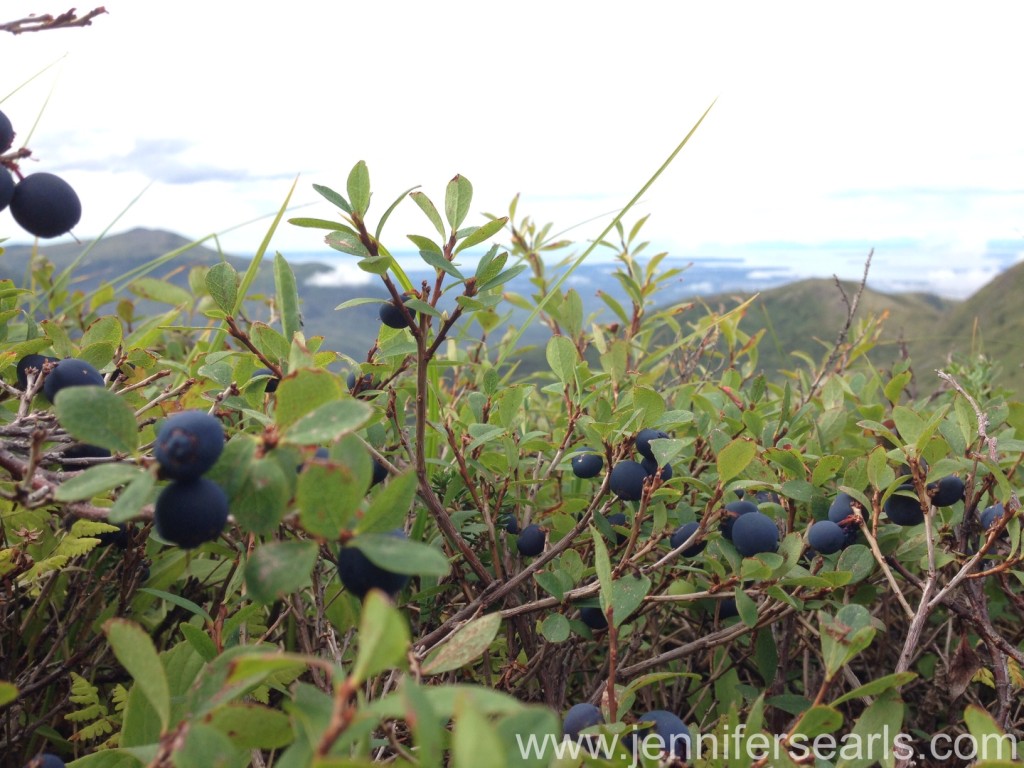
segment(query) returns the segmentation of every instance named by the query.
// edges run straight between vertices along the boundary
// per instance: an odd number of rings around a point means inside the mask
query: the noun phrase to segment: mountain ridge
[[[1024,392],[1024,343],[1016,341],[1024,334],[1024,317],[1015,309],[1015,298],[1024,287],[1024,263],[1006,269],[965,300],[947,299],[928,292],[886,292],[866,285],[861,298],[857,316],[886,315],[872,363],[886,366],[908,353],[918,371],[943,366],[950,357],[983,353],[1004,363],[999,384]],[[818,359],[828,351],[846,318],[846,304],[834,280],[804,277],[754,291],[747,286],[705,295],[692,288],[688,296],[709,308],[729,308],[757,294],[740,325],[749,334],[763,327],[766,332],[760,348],[760,368],[769,374],[802,365],[795,353],[802,352]],[[40,246],[38,250],[61,271],[85,252],[76,272],[75,289],[87,290],[165,254],[180,250],[181,254],[152,274],[187,287],[187,267],[210,266],[225,258],[241,273],[252,259],[218,251],[215,238],[192,239],[166,230],[135,228],[94,241]],[[375,303],[351,307],[341,323],[334,308],[347,299],[365,297],[383,298],[387,295],[379,284],[315,286],[309,282],[311,275],[331,269],[328,263],[304,260],[290,263],[298,284],[307,334],[325,335],[326,345],[354,358],[363,360],[378,328]],[[34,246],[7,245],[0,259],[0,276],[16,281],[27,273]],[[582,295],[618,283],[609,277],[615,263],[594,265],[576,288]],[[265,259],[253,289],[258,293],[273,294],[272,259]],[[685,278],[663,300],[674,301],[688,295]],[[508,290],[532,291],[526,274]],[[859,287],[853,281],[840,281],[849,299]],[[594,296],[584,296],[587,314],[601,304]]]

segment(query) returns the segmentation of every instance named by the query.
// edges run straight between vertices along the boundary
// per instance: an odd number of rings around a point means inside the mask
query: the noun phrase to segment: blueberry
[[[563,735],[575,741],[579,740],[580,732],[586,728],[601,724],[605,722],[600,709],[590,703],[579,703],[569,709],[564,718],[562,727]]]
[[[965,485],[963,480],[953,474],[942,478],[936,482],[928,484],[927,488],[932,493],[931,502],[935,507],[946,507],[951,506],[957,502],[963,500],[965,491]]]
[[[840,492],[833,501],[830,506],[828,512],[828,519],[832,522],[837,524],[841,523],[854,514],[853,504],[858,503],[853,497],[844,492]]]
[[[88,362],[72,358],[68,358],[58,361],[46,376],[43,383],[43,392],[46,398],[52,403],[59,392],[65,388],[79,386],[104,386],[104,381],[102,376],[97,369]]]
[[[394,301],[380,305],[379,316],[382,323],[392,328],[399,329],[408,328],[409,324],[401,308]],[[410,300],[411,296],[405,295],[402,299],[403,303]],[[415,313],[412,313],[413,318],[415,319]]]
[[[984,509],[980,515],[980,521],[982,528],[986,531],[994,527],[1003,516],[1005,511],[1002,503],[997,503]]]
[[[194,548],[208,541],[216,540],[226,525],[229,508],[228,498],[219,485],[206,478],[200,477],[192,480],[175,481],[167,485],[158,496],[155,507],[154,520],[156,531],[161,538],[184,549]]]
[[[71,186],[61,178],[51,173],[38,172],[27,176],[17,183],[10,204],[10,211],[17,224],[28,233],[43,238],[51,238],[68,233],[80,221],[82,210],[80,200]]]
[[[272,377],[266,380],[264,392],[268,394],[275,393],[281,380],[275,375],[271,369],[267,368],[261,368],[254,371],[252,375],[254,378],[258,376],[267,376]]]
[[[720,621],[738,616],[738,610],[735,598],[730,597],[717,601],[717,605],[718,617]]]
[[[225,440],[223,428],[219,420],[204,411],[192,410],[172,414],[160,425],[154,446],[154,455],[160,466],[163,477],[174,479],[192,479],[197,478],[214,466],[224,447]]]
[[[650,428],[644,428],[638,433],[635,440],[635,447],[642,457],[655,461],[653,451],[650,445],[650,440],[669,438],[669,435],[663,431]]]
[[[370,590],[376,588],[393,597],[405,587],[409,579],[408,575],[394,573],[375,564],[356,546],[344,546],[339,549],[337,562],[339,575],[344,587],[361,600]],[[398,529],[390,533],[397,538],[405,538],[404,530]]]
[[[594,630],[601,630],[606,629],[608,625],[606,616],[599,606],[585,606],[580,609],[580,617],[585,625]]]
[[[372,463],[372,476],[371,487],[372,487],[386,480],[388,476],[388,469],[374,457]]]
[[[662,747],[662,751],[667,753],[674,758],[687,761],[689,756],[690,733],[688,728],[679,717],[672,713],[664,710],[654,710],[641,715],[637,718],[638,723],[652,723],[653,725],[636,730],[636,735],[647,748],[640,750],[645,754],[653,753],[656,744]]]
[[[629,460],[624,460],[617,463],[611,470],[609,481],[610,489],[621,499],[627,501],[636,501],[642,498],[644,481],[647,477],[647,473],[639,463]]]
[[[518,521],[512,512],[502,512],[498,518],[498,523],[510,534],[517,535],[520,533],[520,529]]]
[[[846,546],[847,535],[843,528],[828,519],[814,522],[808,531],[807,538],[808,544],[815,550],[824,555],[832,554],[841,550]]]
[[[589,479],[598,475],[603,468],[604,462],[602,456],[588,448],[582,448],[572,457],[571,462],[572,470],[576,477],[584,479]]]
[[[656,460],[645,457],[641,462],[642,467],[648,476],[654,476],[658,469]],[[667,482],[673,478],[673,468],[669,463],[661,467],[661,482]]]
[[[744,500],[739,500],[725,504],[725,513],[722,517],[719,526],[722,535],[728,540],[732,540],[734,524],[740,516],[759,511],[757,505],[752,502]]]
[[[111,453],[108,449],[84,443],[74,443],[63,449],[61,455],[61,460],[78,459],[103,458],[111,457]]]
[[[7,208],[13,198],[16,184],[13,177],[9,171],[4,167],[0,166],[0,212]]]
[[[12,146],[15,134],[11,120],[2,112],[0,112],[0,153],[4,153]]]
[[[38,376],[42,371],[43,365],[48,362],[53,363],[59,362],[59,358],[37,354],[29,354],[24,357],[18,362],[16,367],[18,388],[24,390],[27,386],[27,381],[28,369],[32,368],[36,370],[38,381]]]
[[[883,508],[891,521],[896,524],[903,526],[913,526],[923,522],[924,516],[920,503],[916,495],[906,496],[895,492],[886,501]],[[899,486],[899,491],[908,491],[914,495],[914,488],[912,484],[903,484]]]
[[[519,533],[517,541],[517,548],[521,555],[528,557],[534,557],[538,555],[543,551],[545,542],[545,533],[537,524],[531,524],[525,528]]]
[[[693,521],[682,525],[673,532],[670,539],[670,545],[674,549],[685,543],[699,528],[699,522]],[[681,555],[685,557],[695,557],[703,551],[707,545],[707,540],[702,540],[681,551]]]
[[[777,551],[779,542],[779,531],[774,520],[760,512],[752,512],[741,516],[735,521],[732,530],[732,540],[738,552],[745,557]]]

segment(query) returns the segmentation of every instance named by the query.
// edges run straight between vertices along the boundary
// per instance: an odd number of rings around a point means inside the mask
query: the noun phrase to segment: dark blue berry
[[[682,525],[673,532],[670,539],[670,545],[674,549],[685,543],[699,528],[699,522],[693,521]],[[681,555],[685,557],[695,557],[701,553],[707,545],[707,540],[702,540],[681,551]]]
[[[590,479],[600,474],[604,463],[602,456],[588,448],[583,448],[574,455],[571,460],[572,470],[576,477],[584,479]]]
[[[521,555],[528,557],[534,557],[538,555],[543,551],[545,542],[545,533],[537,524],[531,524],[521,531],[518,536],[517,543],[517,548]]]
[[[813,523],[808,531],[807,540],[809,545],[818,552],[824,555],[832,554],[841,550],[846,546],[847,535],[843,528],[830,520],[823,520]]]
[[[745,557],[777,551],[779,542],[779,531],[774,520],[760,512],[753,512],[741,516],[736,520],[732,528],[732,541],[739,553]]]
[[[184,549],[195,548],[206,542],[216,540],[227,523],[229,508],[228,498],[219,485],[206,478],[200,477],[192,480],[175,481],[166,486],[157,498],[154,515],[154,524],[159,537]]]
[[[627,501],[638,501],[642,498],[644,481],[647,477],[647,473],[639,463],[629,460],[624,460],[617,463],[611,470],[609,481],[610,489],[621,499]]]
[[[191,410],[173,414],[164,421],[158,431],[154,447],[154,455],[159,464],[163,476],[172,479],[195,479],[214,466],[224,447],[225,440],[223,428],[219,420],[204,411]]]

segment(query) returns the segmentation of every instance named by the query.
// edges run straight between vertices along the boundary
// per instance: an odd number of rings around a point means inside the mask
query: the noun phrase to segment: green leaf
[[[95,345],[117,347],[123,340],[123,327],[119,318],[115,316],[105,316],[98,319],[87,328],[80,342],[82,349]]]
[[[338,376],[325,370],[312,370],[306,369],[291,373],[280,382],[276,394],[276,406],[274,417],[276,424],[283,432],[302,417],[323,405],[339,400],[347,394],[347,388]],[[314,445],[320,441],[312,441]]]
[[[404,667],[404,661],[411,641],[408,625],[404,617],[383,593],[374,589],[369,592],[364,600],[358,635],[358,651],[351,675],[356,682],[360,683],[382,671],[400,666]]]
[[[370,182],[368,169],[365,161],[360,160],[352,169],[347,180],[347,186],[348,198],[354,212],[363,218],[368,208],[370,200]]]
[[[472,186],[468,179],[460,175],[456,175],[448,184],[446,188],[445,207],[445,215],[449,225],[453,231],[458,230],[468,214],[471,204],[473,191]]]
[[[13,684],[7,681],[0,681],[0,707],[3,707],[13,701],[15,701],[18,695],[18,688]]]
[[[308,463],[299,475],[296,500],[300,526],[311,534],[330,541],[337,540],[342,530],[346,528],[358,508],[365,493],[366,484],[358,482],[351,468],[344,463],[331,461],[327,462],[314,461]]]
[[[327,200],[348,214],[353,213],[352,208],[346,200],[338,193],[332,189],[323,185],[313,184],[313,188]]]
[[[844,694],[830,703],[834,707],[857,698],[876,696],[893,689],[897,690],[917,677],[917,673],[910,671],[888,674],[871,681],[855,689]]]
[[[90,499],[109,490],[125,484],[145,473],[139,467],[129,464],[117,464],[111,463],[97,465],[86,469],[79,474],[68,479],[58,488],[54,496],[55,500],[67,502]]]
[[[600,587],[600,597],[602,611],[607,612],[607,608],[614,605],[614,594],[612,580],[610,560],[604,538],[592,524],[590,529],[594,545],[594,564]]]
[[[290,342],[281,333],[262,322],[254,322],[250,329],[250,337],[255,347],[265,356],[279,365],[288,359],[290,351]]]
[[[332,231],[338,230],[341,225],[336,221],[310,217],[295,217],[287,220],[291,224],[305,228],[324,229]]]
[[[757,451],[757,444],[751,440],[743,438],[738,438],[727,444],[719,453],[716,460],[719,476],[719,482],[723,484],[740,475],[752,461]]]
[[[502,745],[492,724],[486,715],[479,710],[468,697],[457,697],[451,750],[453,766],[469,766],[485,764],[490,768],[507,768],[507,751]],[[481,756],[486,756],[486,760],[481,760]]]
[[[356,533],[386,532],[400,526],[404,521],[412,504],[417,488],[417,476],[414,468],[400,474],[392,476],[384,487],[374,496],[369,508],[356,527]]]
[[[564,385],[574,378],[576,365],[579,358],[578,352],[573,342],[567,337],[560,335],[554,335],[549,340],[546,347],[546,356],[548,364],[559,380]]]
[[[977,757],[981,760],[994,760],[1013,761],[1017,760],[1016,749],[1016,739],[1006,733],[989,713],[976,705],[972,704],[966,707],[964,714],[964,719],[978,752]]]
[[[844,721],[842,713],[828,706],[817,705],[812,707],[805,712],[794,727],[793,732],[812,740],[817,736],[827,733],[832,733],[842,726]]]
[[[147,277],[138,279],[128,285],[128,289],[133,293],[142,298],[174,306],[186,306],[192,304],[194,298],[190,292],[167,281]]]
[[[217,709],[210,716],[209,722],[216,730],[228,735],[235,746],[245,749],[261,749],[266,750],[279,749],[290,743],[293,739],[291,720],[285,713],[252,703],[236,703]]]
[[[373,414],[372,406],[360,400],[351,397],[323,404],[304,416],[286,429],[283,434],[284,439],[294,443],[309,445],[332,442],[364,425]]]
[[[502,620],[500,612],[495,612],[470,621],[462,627],[446,642],[432,651],[423,662],[421,670],[426,675],[439,674],[461,668],[477,659],[487,650],[500,628]]]
[[[226,734],[209,725],[199,722],[191,724],[184,736],[184,743],[175,750],[174,761],[176,768],[186,768],[190,766],[202,766],[206,768],[237,768],[242,753],[231,741]]]
[[[394,573],[435,577],[439,578],[448,574],[450,565],[445,555],[433,546],[383,533],[369,533],[352,540],[347,546],[355,546],[362,551],[371,562]]]
[[[274,267],[275,287],[284,338],[291,343],[295,333],[301,331],[301,319],[297,286],[294,275],[289,264],[278,251],[275,255]]]
[[[614,581],[612,585],[612,594],[613,616],[615,626],[620,626],[641,604],[651,589],[651,580],[645,576],[635,577],[631,575],[627,575]]]
[[[150,705],[159,717],[162,730],[166,731],[170,723],[170,693],[166,674],[150,635],[139,624],[123,619],[110,619],[102,626],[117,660],[132,677]]]
[[[158,479],[148,472],[139,472],[132,481],[128,483],[119,495],[117,500],[106,518],[111,522],[123,522],[132,518],[139,514],[144,506],[150,501],[153,495],[153,489]]]
[[[227,314],[232,314],[237,297],[238,283],[238,275],[233,266],[227,262],[218,262],[207,271],[205,279],[207,289],[217,306]]]
[[[421,192],[413,192],[409,194],[413,200],[424,213],[435,227],[442,239],[446,239],[446,236],[443,222],[435,206],[425,194]]]
[[[298,591],[310,583],[310,574],[318,554],[318,547],[315,542],[305,541],[282,541],[263,544],[258,547],[247,561],[244,572],[247,591],[255,600],[268,605],[285,595]]]
[[[826,673],[829,679],[833,678],[845,664],[871,643],[876,631],[871,622],[871,615],[864,606],[857,604],[848,604],[841,608],[834,618],[823,612],[819,614],[821,629],[820,633],[823,655],[826,667]]]
[[[488,222],[472,231],[465,239],[461,241],[454,251],[455,254],[484,242],[502,229],[508,221],[508,217],[503,217]]]
[[[280,523],[291,495],[289,484],[280,465],[272,458],[265,457],[253,461],[250,466],[250,471],[231,500],[230,510],[238,522],[246,531],[263,535],[272,533]]]
[[[94,386],[78,386],[62,389],[56,396],[56,414],[61,425],[67,432],[80,441],[116,452],[128,454],[134,452],[138,445],[138,426],[133,411],[123,398],[102,387]]]
[[[349,230],[342,230],[338,229],[325,236],[325,243],[332,248],[344,253],[362,258],[369,258],[371,255],[365,245],[357,234]]]
[[[545,640],[551,643],[561,643],[568,639],[571,631],[570,623],[566,617],[560,613],[551,613],[542,621],[540,630]]]
[[[197,616],[201,617],[206,621],[212,623],[213,619],[207,611],[199,605],[192,601],[179,595],[162,590],[147,587],[138,589],[139,592],[149,594],[162,600],[185,609]]]

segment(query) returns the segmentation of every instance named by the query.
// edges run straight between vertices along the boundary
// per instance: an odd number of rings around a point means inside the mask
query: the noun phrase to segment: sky
[[[344,190],[349,168],[365,159],[374,191],[370,223],[402,192],[416,184],[441,207],[447,180],[462,173],[474,186],[473,224],[486,212],[502,215],[518,193],[519,212],[583,242],[595,237],[659,167],[713,101],[712,110],[690,141],[626,219],[651,216],[643,230],[654,248],[688,259],[740,257],[756,268],[781,267],[800,275],[860,276],[868,250],[874,249],[870,284],[883,290],[922,286],[949,296],[964,296],[1024,256],[1024,101],[1020,97],[1020,31],[1024,26],[1024,4],[1014,2],[696,3],[521,0],[517,2],[235,2],[110,0],[91,27],[0,37],[0,106],[34,154],[23,169],[56,172],[76,187],[85,211],[75,234],[81,240],[142,226],[199,238],[214,233],[226,253],[253,254],[294,183],[290,216],[335,217],[335,210],[313,190],[313,183]],[[411,248],[407,234],[431,234],[431,226],[411,201],[403,202],[385,228],[383,240],[392,251]],[[337,255],[323,244],[322,233],[283,223],[270,245],[283,253]],[[68,8],[15,0],[0,6],[1,21]],[[0,214],[0,237],[25,242],[7,213]]]

